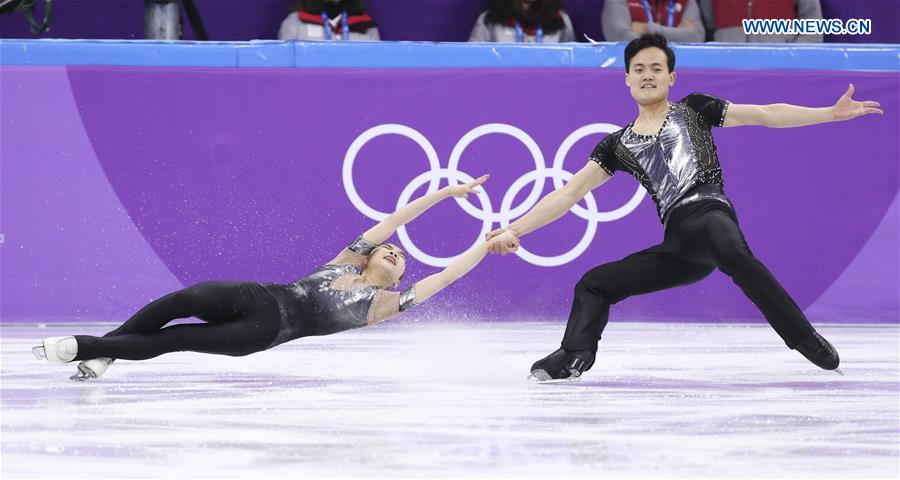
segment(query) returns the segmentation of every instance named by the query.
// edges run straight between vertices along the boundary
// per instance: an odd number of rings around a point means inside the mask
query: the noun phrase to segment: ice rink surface
[[[325,337],[301,339],[249,357],[235,358],[178,352],[142,362],[116,361],[103,378],[81,384],[67,380],[75,365],[48,364],[34,359],[29,349],[45,336],[104,333],[112,326],[2,326],[2,396],[2,477],[81,478],[190,477],[351,477],[384,478],[427,477],[586,478],[631,477],[660,478],[727,477],[898,478],[900,431],[900,326],[822,326],[818,330],[838,348],[845,376],[820,370],[789,349],[767,325],[715,325],[611,322],[605,333],[596,364],[578,383],[536,384],[525,380],[531,363],[557,348],[565,324],[556,322],[474,324],[393,323]]]

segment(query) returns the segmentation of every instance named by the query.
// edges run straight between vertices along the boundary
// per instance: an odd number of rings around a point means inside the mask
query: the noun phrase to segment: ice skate
[[[84,381],[96,378],[102,376],[115,359],[107,357],[100,357],[80,362],[77,367],[78,370],[76,374],[69,377],[70,380],[77,381]]]
[[[813,330],[811,335],[792,347],[814,364],[819,367],[826,370],[836,370],[840,362],[839,356],[835,348],[826,340]],[[839,374],[844,375],[839,370]]]
[[[32,352],[37,359],[42,359],[56,363],[66,363],[72,361],[76,356],[78,347],[77,342],[74,336],[61,336],[59,337],[49,337],[43,340],[42,345],[32,348]]]
[[[546,357],[534,363],[531,369],[531,374],[528,378],[529,380],[541,383],[558,383],[579,380],[582,374],[593,366],[595,355],[591,351],[567,352],[561,348]]]
[[[576,381],[580,380],[580,376],[569,375],[564,377],[554,378],[547,371],[540,369],[535,369],[527,378],[528,380],[537,383],[547,384],[554,383],[560,383]]]

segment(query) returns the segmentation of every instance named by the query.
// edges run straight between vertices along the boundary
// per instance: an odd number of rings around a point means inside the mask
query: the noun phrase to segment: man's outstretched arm
[[[883,114],[879,103],[875,101],[858,101],[851,99],[855,88],[851,83],[848,89],[833,106],[829,107],[812,108],[786,104],[754,105],[746,104],[732,104],[728,107],[723,126],[726,127],[756,125],[778,128],[798,127],[830,122],[848,120],[868,114]]]
[[[590,161],[573,176],[568,183],[544,197],[527,213],[505,228],[498,229],[486,234],[486,240],[491,242],[490,251],[496,253],[506,254],[518,248],[518,237],[531,232],[562,216],[589,192],[609,180],[610,175],[594,161]]]

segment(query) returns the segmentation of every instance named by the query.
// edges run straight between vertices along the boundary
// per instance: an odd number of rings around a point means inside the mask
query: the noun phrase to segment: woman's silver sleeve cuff
[[[401,292],[399,300],[399,311],[403,312],[412,308],[417,305],[415,292],[415,286],[413,286]]]
[[[364,256],[368,256],[377,246],[360,235],[357,239],[352,242],[348,247],[348,249],[360,255]]]

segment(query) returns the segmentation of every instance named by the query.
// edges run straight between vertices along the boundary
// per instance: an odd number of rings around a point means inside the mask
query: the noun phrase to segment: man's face
[[[667,98],[669,89],[675,82],[675,73],[668,70],[667,57],[662,49],[654,47],[641,49],[631,60],[630,68],[626,75],[626,84],[630,89],[631,96],[641,105],[656,103]]]

